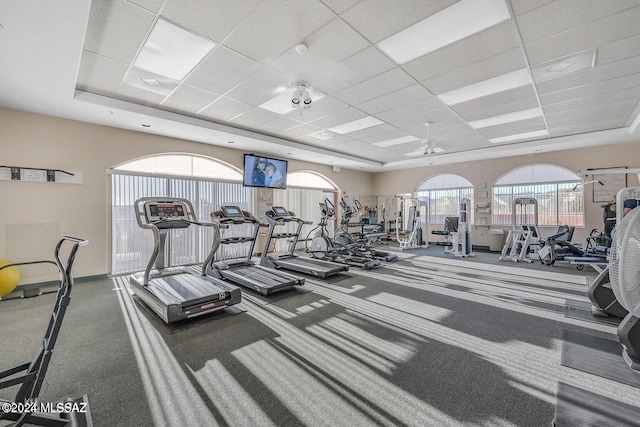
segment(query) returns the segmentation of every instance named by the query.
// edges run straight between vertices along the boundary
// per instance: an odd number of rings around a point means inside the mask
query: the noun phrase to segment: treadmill
[[[241,302],[241,293],[238,287],[206,275],[206,267],[214,256],[213,249],[199,270],[193,267],[167,267],[164,262],[167,257],[165,244],[168,231],[172,229],[185,229],[192,225],[212,227],[214,234],[214,241],[220,240],[219,224],[197,222],[192,204],[187,199],[145,197],[135,201],[134,206],[138,225],[143,228],[152,230],[154,237],[154,250],[145,271],[132,275],[130,281],[133,292],[151,309],[167,323],[171,323],[217,311]]]
[[[228,230],[228,234],[233,234],[233,236],[224,236],[215,243],[212,250],[214,254],[218,252],[220,245],[227,246],[238,244],[250,243],[246,257],[223,259],[224,255],[220,254],[218,262],[211,260],[208,266],[207,274],[219,279],[227,280],[235,284],[254,290],[265,296],[280,291],[291,289],[297,286],[302,286],[305,280],[290,274],[271,269],[255,264],[251,259],[260,227],[267,227],[267,224],[262,223],[249,212],[243,211],[237,206],[221,206],[219,211],[215,211],[211,213],[213,221]],[[247,224],[252,226],[253,230],[252,234],[233,232],[233,228],[237,229]]]
[[[307,274],[321,278],[325,278],[335,274],[341,273],[350,270],[348,265],[316,259],[300,257],[294,253],[303,225],[312,223],[296,217],[295,213],[289,211],[283,207],[273,207],[265,213],[269,226],[264,249],[261,257],[260,264],[266,267],[278,269],[285,269]],[[269,248],[273,239],[281,239],[284,238],[292,238],[293,240],[289,246],[289,250],[285,252],[275,252],[269,253]],[[276,226],[281,225],[285,225],[292,222],[296,222],[297,226],[296,231],[291,233],[274,233]]]

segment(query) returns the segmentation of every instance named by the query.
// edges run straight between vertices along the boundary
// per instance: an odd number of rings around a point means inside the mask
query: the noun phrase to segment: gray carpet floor
[[[556,392],[573,389],[633,408],[640,400],[639,388],[561,365],[564,330],[615,340],[615,326],[564,316],[567,301],[587,301],[583,272],[567,267],[491,262],[498,254],[481,253],[469,260],[440,255],[441,247],[400,253],[401,260],[367,272],[352,268],[350,272],[324,280],[309,278],[303,289],[269,299],[246,291],[242,303],[227,311],[167,326],[131,295],[125,277],[77,283],[48,374],[42,401],[51,401],[88,394],[96,426],[363,426],[367,425],[466,426],[549,426],[556,415]],[[0,370],[29,361],[38,346],[51,310],[53,295],[0,302]],[[583,420],[572,406],[562,406],[563,420]],[[607,419],[607,413],[599,409],[599,419]],[[610,417],[613,426],[621,418]],[[11,398],[5,389],[0,397]]]

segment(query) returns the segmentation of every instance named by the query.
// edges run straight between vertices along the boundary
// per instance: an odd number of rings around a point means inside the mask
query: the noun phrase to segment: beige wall
[[[79,252],[75,272],[77,277],[107,273],[109,247],[107,225],[108,203],[109,199],[106,170],[113,166],[134,158],[157,153],[172,152],[196,153],[220,159],[241,168],[244,155],[242,151],[75,121],[0,108],[0,164],[5,165],[82,171],[83,185],[0,181],[0,259],[8,259],[14,262],[38,259],[51,259],[57,233],[81,237],[89,240],[91,244]],[[289,164],[289,171],[310,170],[323,174],[334,182],[348,194],[372,194],[372,174],[342,169],[339,173],[333,172],[332,167],[292,160]],[[25,283],[54,278],[51,274],[52,267],[37,268],[28,267],[21,270]],[[8,242],[7,237],[9,228],[20,230],[26,238]],[[53,232],[42,234],[42,230]],[[42,235],[41,240],[36,232]]]
[[[530,164],[543,163],[558,165],[576,172],[590,168],[605,168],[622,166],[635,167],[640,167],[640,143],[605,146],[580,150],[561,151],[457,164],[400,170],[374,174],[373,178],[374,192],[380,195],[390,195],[402,193],[411,193],[426,179],[434,175],[444,173],[451,173],[461,175],[470,181],[475,187],[477,202],[483,201],[477,199],[478,186],[479,182],[485,182],[490,196],[492,184],[505,173],[517,167]],[[603,229],[601,203],[593,203],[591,184],[585,188],[585,207],[586,223],[584,229],[577,229],[574,236],[573,242],[584,242],[586,236],[592,228]],[[487,227],[472,227],[474,244],[481,245],[488,245]],[[638,186],[637,175],[628,175],[628,186]],[[543,235],[552,235],[552,230],[540,230]],[[490,214],[486,219],[490,224]]]

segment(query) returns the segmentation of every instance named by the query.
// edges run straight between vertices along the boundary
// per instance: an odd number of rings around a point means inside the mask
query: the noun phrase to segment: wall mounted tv
[[[276,159],[250,154],[244,154],[243,185],[251,187],[286,189],[286,184],[288,162],[285,160]]]

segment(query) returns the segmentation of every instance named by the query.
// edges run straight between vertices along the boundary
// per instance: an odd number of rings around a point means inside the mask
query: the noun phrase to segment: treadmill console
[[[244,218],[245,216],[242,210],[237,206],[221,206],[220,208],[222,213],[224,217],[231,218]]]
[[[144,206],[146,222],[151,224],[158,223],[158,228],[187,228],[190,224],[186,221],[187,217],[187,208],[184,203],[176,201],[169,201],[156,200],[146,202]]]
[[[272,207],[271,210],[276,216],[282,217],[286,217],[290,216],[290,213],[283,207]]]

